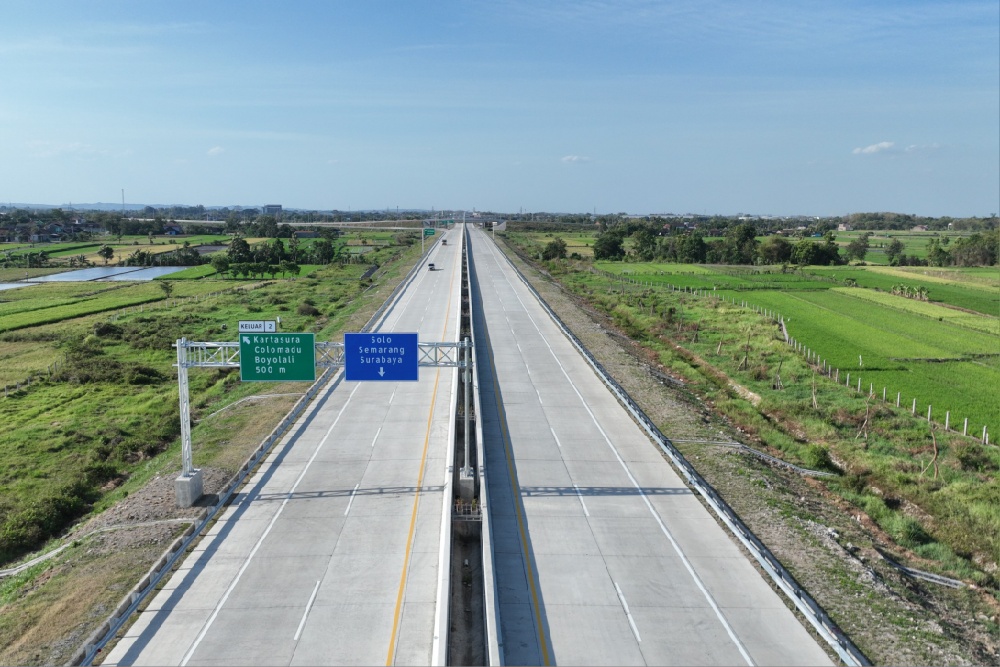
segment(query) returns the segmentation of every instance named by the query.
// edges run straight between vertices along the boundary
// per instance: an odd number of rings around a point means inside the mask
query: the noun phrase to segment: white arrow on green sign
[[[315,333],[272,333],[270,334],[240,334],[240,368],[242,381],[315,381]]]

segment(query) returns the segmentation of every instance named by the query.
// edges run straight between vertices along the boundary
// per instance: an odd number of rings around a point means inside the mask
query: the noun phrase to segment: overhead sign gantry
[[[313,333],[239,334],[239,341],[211,342],[194,342],[182,338],[176,341],[182,449],[182,471],[175,484],[178,507],[191,507],[203,493],[203,482],[200,471],[193,467],[188,368],[240,368],[242,381],[315,381],[317,368],[350,367],[346,380],[363,381],[417,381],[419,367],[448,367],[467,368],[472,364],[471,340],[467,339],[454,343],[420,343],[415,333],[345,333],[345,343],[316,341]],[[349,350],[344,343],[354,346]]]

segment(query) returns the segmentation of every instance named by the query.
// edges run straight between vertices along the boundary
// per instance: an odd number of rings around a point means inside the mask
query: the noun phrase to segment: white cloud
[[[214,146],[207,151],[207,155],[211,157],[217,156],[225,152],[225,149],[220,146]]]
[[[936,143],[931,144],[917,145],[918,144],[909,145],[905,150],[906,153],[925,153],[939,150],[943,148],[942,144]]]
[[[852,153],[857,155],[860,154],[872,154],[881,152],[892,149],[895,145],[894,142],[887,141],[883,141],[878,143],[867,146],[863,148],[857,148],[853,149]]]
[[[587,162],[591,161],[591,158],[584,156],[568,155],[561,158],[561,161],[564,163],[570,164],[574,163]]]
[[[47,158],[69,155],[73,155],[82,158],[89,158],[108,154],[108,150],[98,149],[90,145],[79,142],[62,143],[47,141],[30,141],[26,144],[34,157]]]

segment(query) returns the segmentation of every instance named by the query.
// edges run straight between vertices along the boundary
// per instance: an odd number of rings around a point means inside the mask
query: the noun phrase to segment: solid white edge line
[[[304,612],[292,641],[298,641],[304,628],[308,615],[316,598],[321,581],[317,581],[316,584],[308,601]]]

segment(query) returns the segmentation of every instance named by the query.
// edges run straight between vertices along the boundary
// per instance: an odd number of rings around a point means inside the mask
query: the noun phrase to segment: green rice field
[[[970,428],[1000,427],[1000,404],[986,388],[1000,386],[1000,319],[993,315],[1000,292],[990,284],[989,272],[975,271],[952,270],[944,277],[881,267],[838,267],[783,273],[779,269],[677,264],[596,262],[595,268],[659,289],[699,290],[699,294],[764,310],[784,320],[789,336],[838,371],[844,383],[849,372],[853,389],[860,378],[862,388],[895,397],[899,393],[901,404],[912,407],[915,398],[918,414],[924,414],[931,405],[933,420],[943,423],[947,412],[952,427],[969,419]],[[888,293],[897,283],[929,288],[930,303]],[[843,287],[847,279],[855,281],[858,287]]]

